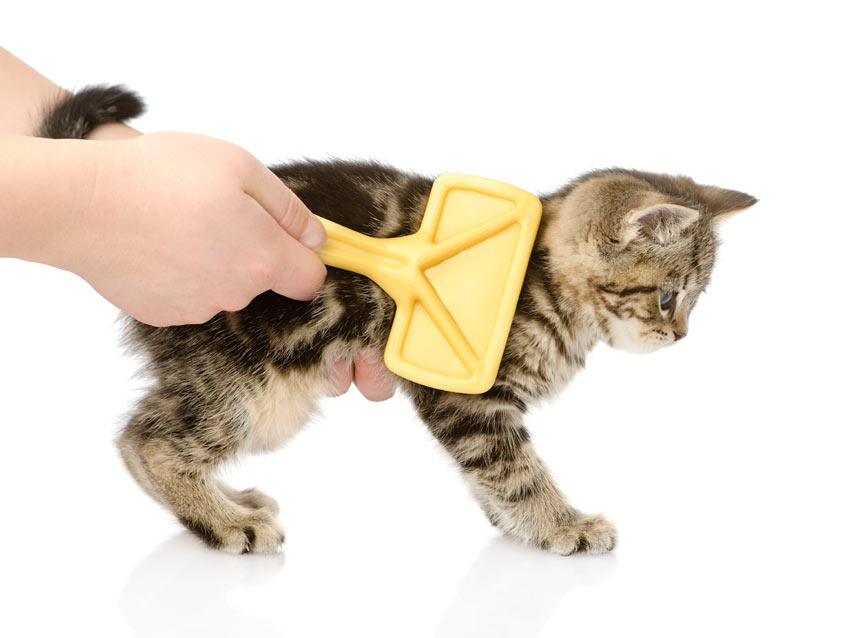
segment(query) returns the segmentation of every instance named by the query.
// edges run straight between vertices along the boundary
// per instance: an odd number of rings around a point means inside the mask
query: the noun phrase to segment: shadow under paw
[[[615,527],[603,515],[580,515],[568,524],[556,527],[541,541],[541,547],[550,551],[564,555],[579,553],[601,554],[611,551],[616,545],[617,535]]]

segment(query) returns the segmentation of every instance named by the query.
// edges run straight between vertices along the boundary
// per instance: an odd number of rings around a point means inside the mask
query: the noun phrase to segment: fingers
[[[277,267],[267,280],[271,289],[281,295],[300,300],[308,300],[314,298],[326,277],[326,268],[315,253],[324,243],[326,236],[323,226],[292,191],[285,186],[269,169],[256,160],[256,170],[245,190],[276,222],[283,231],[277,238]]]
[[[375,348],[364,348],[358,352],[353,363],[342,360],[335,360],[331,369],[328,395],[333,397],[345,394],[349,388],[353,379],[361,394],[370,401],[383,401],[392,397],[395,390],[395,380],[383,363],[381,352]]]
[[[373,401],[383,401],[393,396],[395,389],[395,379],[384,365],[381,352],[375,348],[364,348],[357,353],[354,362],[354,383],[366,399]]]
[[[318,250],[324,244],[326,236],[323,226],[294,193],[281,182],[279,178],[257,160],[257,168],[251,183],[247,185],[246,192],[258,202],[278,223],[286,232],[308,248]]]
[[[252,297],[259,293],[270,289],[279,294],[294,299],[305,301],[314,298],[324,282],[327,272],[326,268],[314,251],[306,247],[280,227],[264,208],[250,196],[246,194],[245,198],[257,224],[252,239],[251,250],[259,257],[251,277],[261,289],[252,291]]]
[[[351,362],[340,360],[336,360],[333,364],[331,371],[330,385],[328,393],[329,397],[335,397],[346,393],[352,383],[353,375],[353,367]]]
[[[285,232],[281,231],[276,238],[278,255],[277,266],[272,273],[268,274],[267,282],[271,290],[286,297],[299,300],[309,300],[315,297],[324,282],[327,272],[325,266],[315,253]]]

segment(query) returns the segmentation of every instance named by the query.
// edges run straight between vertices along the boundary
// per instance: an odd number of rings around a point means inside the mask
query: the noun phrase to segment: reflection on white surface
[[[120,597],[120,607],[135,634],[140,637],[174,638],[225,636],[247,636],[260,638],[285,635],[283,629],[232,604],[228,599],[228,594],[238,587],[263,587],[283,568],[285,560],[283,553],[260,556],[236,556],[209,550],[187,532],[183,532],[163,543],[134,569],[128,578]]]
[[[437,632],[437,638],[512,637],[533,638],[541,634],[546,624],[569,590],[580,586],[597,584],[608,580],[616,569],[616,555],[590,556],[583,555],[566,558],[523,546],[504,537],[500,537],[493,540],[477,558],[460,584],[452,602],[444,613]]]
[[[284,569],[284,555],[258,556],[234,556],[206,549],[186,531],[164,542],[130,573],[120,597],[120,607],[135,635],[144,638],[243,636],[254,638],[287,635],[287,619],[281,618],[278,623],[255,615],[233,603],[231,593],[240,587],[259,588],[275,585],[270,581]],[[541,634],[551,616],[571,589],[607,581],[616,569],[615,555],[564,558],[526,547],[500,537],[491,541],[474,561],[458,585],[452,601],[442,615],[436,634],[438,638],[512,637],[533,638]]]

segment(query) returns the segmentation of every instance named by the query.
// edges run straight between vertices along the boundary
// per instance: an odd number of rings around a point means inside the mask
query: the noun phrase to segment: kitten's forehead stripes
[[[597,288],[603,292],[623,297],[639,294],[645,294],[657,292],[659,288],[655,286],[638,286],[621,289],[619,290],[615,289],[616,284],[598,284]]]

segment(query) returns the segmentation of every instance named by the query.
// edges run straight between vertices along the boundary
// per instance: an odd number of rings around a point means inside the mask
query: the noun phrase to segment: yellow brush
[[[320,217],[329,238],[318,254],[326,264],[368,276],[395,300],[396,311],[384,355],[385,364],[393,372],[416,383],[448,391],[471,394],[486,392],[495,382],[543,208],[535,195],[504,183],[480,177],[446,174],[434,181],[420,228],[415,234],[393,238],[373,238]]]

